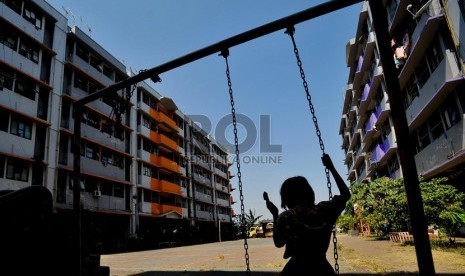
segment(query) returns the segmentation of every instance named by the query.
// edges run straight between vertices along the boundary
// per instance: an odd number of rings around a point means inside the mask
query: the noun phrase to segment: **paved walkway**
[[[110,276],[122,276],[137,275],[141,276],[162,275],[246,275],[245,248],[242,240],[224,242],[137,252],[120,254],[106,255],[101,256],[101,265],[110,267]],[[338,236],[340,273],[346,275],[362,275],[367,274],[400,275],[413,274],[418,271],[416,260],[415,250],[413,246],[404,246],[388,241],[375,241],[360,237],[354,237],[341,234]],[[274,247],[272,239],[268,238],[247,239],[251,275],[277,275],[282,269],[286,262],[282,257],[284,249]],[[465,256],[452,253],[433,251],[436,273],[441,274],[465,275]],[[328,253],[328,259],[334,264],[332,244]]]

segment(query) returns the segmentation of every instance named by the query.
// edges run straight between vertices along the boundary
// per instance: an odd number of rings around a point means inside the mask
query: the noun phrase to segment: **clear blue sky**
[[[69,24],[77,26],[84,30],[91,29],[90,36],[129,68],[135,71],[152,68],[230,37],[327,1],[239,0],[169,0],[105,1],[83,0],[46,0],[62,13],[71,12],[74,17],[69,16]],[[282,30],[243,44],[230,49],[229,62],[234,93],[236,111],[253,120],[256,129],[260,130],[259,115],[269,115],[271,120],[270,143],[282,146],[282,152],[272,155],[281,157],[281,163],[246,164],[244,156],[265,158],[271,154],[260,152],[259,137],[251,150],[240,153],[245,211],[253,210],[264,218],[270,218],[262,197],[263,191],[267,191],[276,205],[280,205],[279,189],[285,179],[292,176],[301,175],[308,179],[315,191],[317,202],[328,198],[324,168],[321,162],[321,153],[294,55],[290,38]],[[342,177],[346,179],[347,170],[343,162],[344,154],[341,148],[341,137],[338,132],[342,113],[343,94],[347,86],[348,72],[345,62],[345,48],[347,43],[355,34],[361,3],[297,25],[295,35],[326,150],[331,156]],[[215,54],[160,75],[162,82],[152,85],[160,94],[172,98],[184,114],[201,114],[207,116],[215,127],[219,120],[230,113],[229,99],[224,60]],[[235,190],[232,197],[238,202],[232,206],[236,213],[240,214],[240,205],[238,183],[236,177],[231,180]],[[251,134],[239,125],[239,140],[242,141]],[[227,128],[226,136],[232,143],[231,128]],[[230,170],[236,175],[235,163]],[[338,190],[333,189],[333,194],[338,194]]]

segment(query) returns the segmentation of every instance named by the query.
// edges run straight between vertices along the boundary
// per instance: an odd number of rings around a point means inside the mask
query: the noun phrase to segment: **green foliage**
[[[353,227],[356,222],[356,218],[352,215],[354,214],[344,213],[338,219],[336,223],[337,227],[343,232],[347,232],[349,230],[353,230],[354,227]]]
[[[248,215],[246,212],[245,217],[246,225],[246,229],[250,229],[250,227],[251,227],[258,223],[259,219],[263,216],[262,215],[256,216],[255,211],[256,210],[252,211],[250,208]]]
[[[351,186],[352,196],[346,208],[346,214],[350,214],[357,220],[362,219],[369,223],[373,231],[377,231],[382,230],[386,220],[390,222],[392,231],[399,231],[408,224],[409,218],[407,199],[403,182],[401,179],[392,179],[383,177],[367,183],[356,183]],[[446,178],[438,178],[425,182],[421,181],[420,186],[426,218],[429,225],[433,225],[443,230],[449,236],[453,235],[460,225],[465,224],[465,210],[461,207],[465,199],[465,194],[459,192],[453,186],[448,184]],[[358,207],[356,212],[354,206]]]

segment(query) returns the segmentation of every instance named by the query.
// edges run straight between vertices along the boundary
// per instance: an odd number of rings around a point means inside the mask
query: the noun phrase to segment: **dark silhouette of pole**
[[[74,105],[74,135],[73,152],[74,150],[73,159],[74,174],[73,183],[73,211],[76,221],[74,237],[75,256],[74,256],[76,264],[75,271],[73,275],[82,276],[82,243],[81,218],[80,195],[80,191],[81,169],[80,163],[81,159],[80,150],[81,152],[81,125],[82,109],[82,105]]]
[[[369,0],[376,37],[378,44],[387,92],[389,99],[391,112],[391,116],[396,135],[397,151],[399,155],[407,198],[418,265],[420,275],[435,275],[435,271],[427,228],[427,224],[423,206],[417,171],[412,147],[409,137],[409,130],[405,111],[403,106],[399,82],[390,45],[390,37],[388,31],[387,14],[381,0]]]

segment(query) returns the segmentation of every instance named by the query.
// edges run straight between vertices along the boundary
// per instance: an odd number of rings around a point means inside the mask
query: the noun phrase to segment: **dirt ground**
[[[241,275],[246,269],[244,241],[242,240],[224,242],[137,252],[101,256],[101,266],[110,266],[110,275],[115,276],[144,275],[208,275],[226,275]],[[398,275],[414,274],[418,273],[418,268],[414,246],[405,246],[386,240],[377,241],[359,236],[351,236],[340,234],[338,238],[338,246],[340,274],[349,275],[359,274]],[[271,238],[256,238],[247,240],[247,252],[249,256],[249,267],[254,275],[277,275],[288,261],[282,258],[284,249],[275,247]],[[458,275],[465,275],[465,256],[455,253],[432,250],[435,269],[437,274]],[[327,255],[330,262],[334,264],[332,244]]]
[[[341,247],[341,257],[343,261],[349,264],[349,267],[353,267],[358,270],[350,272],[366,272],[382,274],[396,272],[418,272],[418,266],[414,246],[403,246],[398,243],[394,243],[387,240],[376,241],[375,239],[360,237],[352,237],[345,235],[339,235],[339,243]],[[454,274],[465,275],[465,255],[455,253],[432,250],[433,259],[436,273],[441,274]]]

